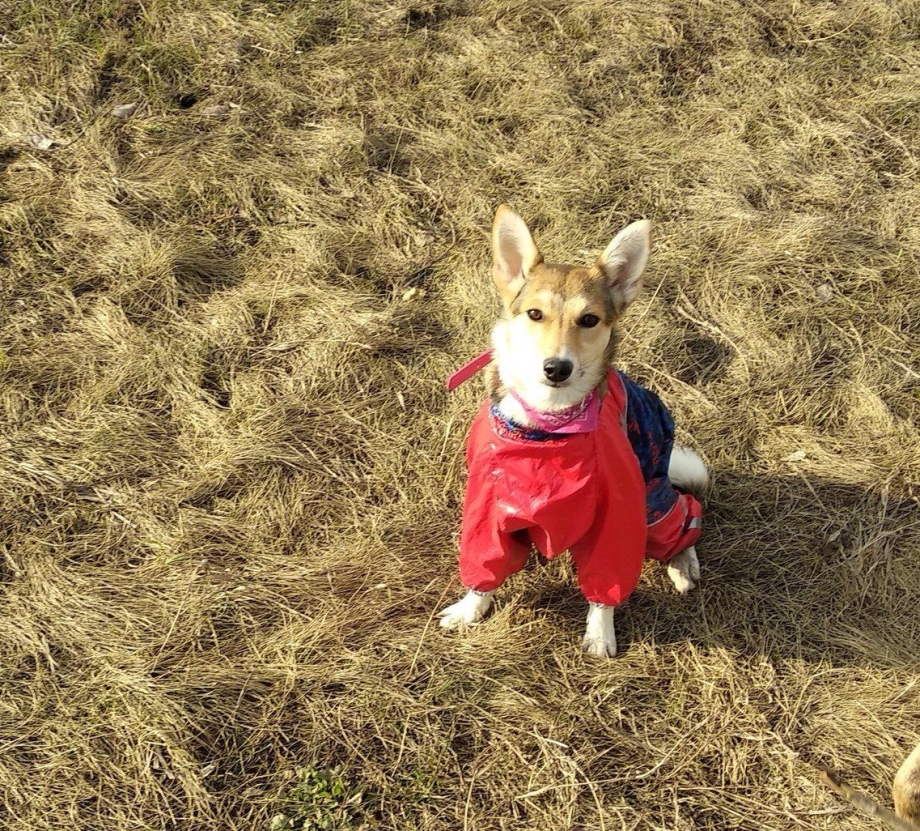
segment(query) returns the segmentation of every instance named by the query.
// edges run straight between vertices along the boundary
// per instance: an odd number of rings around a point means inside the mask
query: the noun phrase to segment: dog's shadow
[[[617,616],[617,635],[622,655],[637,641],[663,644],[688,641],[701,648],[718,647],[779,659],[829,660],[836,665],[871,661],[874,665],[895,668],[916,667],[920,661],[920,617],[917,606],[920,589],[920,512],[915,500],[803,475],[757,476],[715,471],[713,488],[706,501],[703,537],[697,547],[702,571],[699,588],[684,597],[677,595],[660,564],[647,560],[639,587]],[[585,604],[578,593],[562,582],[530,580],[522,602],[539,605],[572,621],[572,629],[584,624]]]

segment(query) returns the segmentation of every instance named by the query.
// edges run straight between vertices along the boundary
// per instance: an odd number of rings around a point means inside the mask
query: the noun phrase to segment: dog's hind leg
[[[617,644],[614,623],[614,607],[590,602],[586,629],[581,648],[588,654],[595,657],[615,657],[617,653]]]
[[[698,454],[688,448],[678,446],[673,449],[670,459],[668,474],[672,485],[679,490],[678,503],[672,516],[649,528],[649,552],[651,557],[666,561],[668,577],[680,594],[686,594],[695,588],[700,579],[700,564],[694,544],[699,536],[702,519],[702,508],[699,501],[709,487],[709,475],[704,463]],[[672,551],[680,552],[670,557]]]
[[[461,600],[440,611],[437,615],[440,619],[440,626],[445,629],[451,630],[480,622],[492,607],[494,591],[480,592],[471,589]]]

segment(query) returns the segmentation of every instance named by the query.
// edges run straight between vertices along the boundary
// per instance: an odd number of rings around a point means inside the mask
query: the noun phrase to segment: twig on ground
[[[835,773],[827,770],[821,770],[821,779],[829,788],[867,815],[875,817],[897,831],[918,831],[920,827],[909,821],[902,819],[890,810],[885,808],[872,798],[852,788]]]

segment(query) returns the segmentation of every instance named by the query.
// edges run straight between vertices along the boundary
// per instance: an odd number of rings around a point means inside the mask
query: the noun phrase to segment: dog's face
[[[500,381],[534,408],[543,411],[561,410],[576,404],[601,382],[613,357],[616,320],[640,290],[642,273],[649,255],[650,222],[634,222],[615,237],[593,268],[544,263],[525,223],[506,206],[499,207],[493,226],[493,275],[505,312],[493,331],[493,348]]]

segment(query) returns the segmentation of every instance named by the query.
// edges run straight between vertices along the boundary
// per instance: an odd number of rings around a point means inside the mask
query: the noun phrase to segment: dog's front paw
[[[582,648],[585,653],[594,657],[603,658],[611,658],[617,655],[617,644],[614,623],[614,607],[591,603],[589,608],[586,630],[582,643]]]
[[[493,592],[478,593],[470,590],[461,600],[440,611],[437,615],[440,619],[440,626],[445,629],[452,630],[465,626],[472,625],[481,621],[489,610],[492,604]]]
[[[587,654],[593,657],[600,658],[612,658],[616,656],[617,652],[617,646],[615,634],[608,640],[596,638],[590,638],[586,635],[583,639],[582,644],[582,650]]]
[[[692,546],[670,560],[667,564],[667,574],[677,590],[681,594],[686,594],[695,588],[700,578],[700,570],[698,558],[695,548]]]

